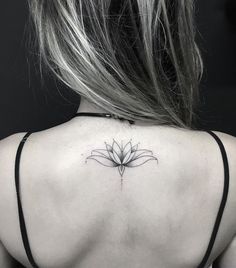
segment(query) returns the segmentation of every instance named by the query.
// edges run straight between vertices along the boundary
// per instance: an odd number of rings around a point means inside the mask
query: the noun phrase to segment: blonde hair
[[[170,125],[187,128],[193,127],[193,121],[195,114],[194,110],[198,103],[198,85],[202,70],[202,61],[195,40],[195,32],[193,20],[193,0],[56,0],[29,0],[30,10],[35,23],[41,59],[50,69],[54,74],[70,88],[91,102],[111,113],[132,120],[140,120],[159,125]]]

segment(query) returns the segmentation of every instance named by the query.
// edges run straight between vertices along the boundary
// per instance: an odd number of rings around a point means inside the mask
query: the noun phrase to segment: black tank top
[[[196,268],[204,268],[207,263],[214,245],[216,238],[220,225],[227,199],[229,187],[229,168],[228,164],[227,155],[223,143],[217,135],[211,131],[205,131],[208,133],[214,138],[218,145],[220,149],[222,157],[224,168],[224,184],[221,201],[220,203],[218,212],[216,216],[215,222],[209,241],[208,246],[201,262]],[[15,182],[17,198],[18,206],[19,223],[20,227],[21,234],[26,254],[31,265],[35,268],[39,268],[39,267],[34,259],[31,249],[28,235],[24,215],[21,200],[20,182],[19,169],[21,153],[24,145],[27,139],[32,133],[26,133],[21,141],[17,150],[15,162]],[[121,120],[126,120],[115,116],[108,114],[104,117],[120,119]],[[85,113],[76,114],[76,116],[88,115]],[[93,113],[92,116],[100,116],[101,114]],[[88,114],[91,116],[91,113]],[[133,123],[132,121],[129,123]]]

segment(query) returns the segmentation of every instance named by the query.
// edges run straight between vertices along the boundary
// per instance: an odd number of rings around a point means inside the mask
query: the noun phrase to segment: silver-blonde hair
[[[202,63],[198,48],[195,42],[194,15],[193,17],[194,6],[192,0],[60,0],[29,0],[30,10],[35,23],[41,59],[59,79],[69,87],[89,101],[106,110],[119,116],[132,120],[140,120],[159,125],[168,125],[187,128],[192,128],[195,111],[199,99],[198,88],[199,81],[202,71]]]

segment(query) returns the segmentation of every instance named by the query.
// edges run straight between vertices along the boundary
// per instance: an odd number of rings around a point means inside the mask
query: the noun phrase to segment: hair
[[[141,120],[157,125],[168,125],[186,128],[193,128],[195,112],[199,99],[199,82],[202,72],[202,63],[200,54],[195,41],[194,12],[194,5],[192,0],[29,0],[29,5],[36,30],[41,62],[47,67],[67,86],[84,98],[109,112],[131,120]]]

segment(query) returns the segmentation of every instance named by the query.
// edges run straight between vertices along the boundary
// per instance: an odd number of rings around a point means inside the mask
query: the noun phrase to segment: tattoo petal
[[[125,170],[125,166],[121,165],[117,167],[119,168],[118,169],[121,176],[123,176],[124,170]]]
[[[131,142],[128,142],[125,146],[123,150],[123,155],[126,156],[128,152],[131,153],[132,147]]]
[[[88,159],[92,159],[96,161],[105,166],[112,167],[117,167],[118,165],[118,164],[106,157],[99,155],[92,155],[86,158]]]
[[[124,158],[122,162],[124,165],[130,161],[131,158],[132,160],[132,158],[134,154],[135,153],[131,153],[131,149],[126,155]]]
[[[115,152],[118,156],[120,160],[122,156],[122,152],[121,148],[115,140],[113,140],[112,148],[113,154]]]
[[[120,158],[116,152],[117,151],[113,151],[112,154],[112,156],[114,160],[117,164],[121,164],[121,159]]]
[[[152,156],[140,156],[142,157],[135,158],[135,159],[130,161],[130,162],[125,165],[128,167],[136,167],[141,165],[147,162],[148,161],[153,160],[157,160],[157,158]]]
[[[124,164],[127,165],[127,163],[128,163],[134,159],[136,155],[136,151],[133,152],[132,151],[129,157]]]
[[[140,156],[145,154],[150,155],[154,154],[151,152],[153,151],[142,149],[141,150],[137,150],[136,153],[136,157],[140,157]]]
[[[138,147],[138,144],[137,144],[133,146],[132,147],[132,151],[137,151]]]
[[[106,147],[108,152],[112,152],[112,148],[109,144],[105,143]]]
[[[106,142],[107,153],[108,151],[109,157],[109,158],[115,162],[116,162],[115,158],[114,157],[112,147],[108,144]]]

